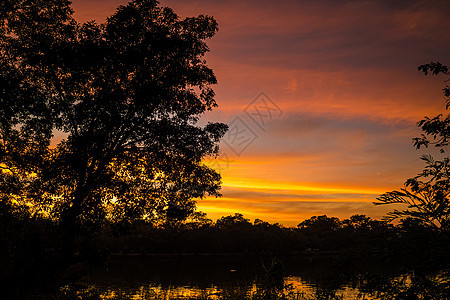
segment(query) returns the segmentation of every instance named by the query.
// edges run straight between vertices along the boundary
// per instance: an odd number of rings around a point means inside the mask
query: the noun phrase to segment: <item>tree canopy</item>
[[[0,200],[11,207],[25,205],[36,213],[42,213],[60,222],[68,228],[91,228],[107,218],[118,221],[142,218],[164,220],[183,220],[194,211],[196,199],[209,195],[220,196],[220,175],[202,163],[202,157],[218,154],[218,143],[228,127],[220,122],[200,125],[199,118],[203,113],[216,107],[212,85],[217,83],[214,73],[207,65],[204,56],[208,49],[205,40],[212,37],[218,29],[215,19],[204,15],[182,19],[170,8],[158,6],[157,0],[135,0],[119,8],[102,25],[94,22],[78,23],[72,16],[73,11],[68,0],[3,0],[0,7]],[[55,135],[63,140],[53,145]]]
[[[416,148],[435,146],[443,155],[443,159],[436,159],[430,155],[423,155],[421,158],[426,165],[423,171],[416,176],[405,181],[405,187],[398,191],[394,191],[386,193],[380,196],[374,204],[378,205],[383,204],[406,204],[407,208],[403,210],[394,210],[388,214],[387,219],[392,220],[397,218],[408,217],[419,220],[424,224],[446,231],[450,229],[450,178],[449,165],[450,159],[446,155],[448,146],[450,139],[450,114],[445,117],[441,114],[432,118],[426,117],[417,123],[424,133],[421,136],[413,139],[413,143]],[[417,69],[427,75],[429,71],[434,75],[443,74],[449,76],[448,67],[441,64],[442,63],[432,63],[419,66]],[[443,89],[444,96],[446,103],[446,109],[450,108],[450,89],[447,83]]]

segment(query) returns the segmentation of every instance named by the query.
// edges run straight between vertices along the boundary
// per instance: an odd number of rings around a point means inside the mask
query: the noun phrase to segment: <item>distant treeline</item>
[[[209,255],[238,254],[242,255],[265,254],[276,256],[287,255],[341,254],[356,255],[381,254],[403,259],[439,260],[449,249],[448,234],[412,218],[403,219],[396,226],[383,221],[374,220],[364,215],[355,215],[347,219],[341,220],[335,217],[315,216],[300,223],[294,228],[287,228],[277,223],[273,224],[257,219],[252,222],[241,214],[237,214],[223,217],[214,222],[206,218],[205,214],[200,214],[188,221],[155,225],[144,221],[137,221],[126,224],[106,224],[101,231],[91,233],[77,239],[75,252],[80,261],[100,262],[110,255]],[[37,274],[65,265],[61,262],[62,232],[56,224],[48,220],[17,215],[13,216],[2,214],[1,219],[0,239],[0,281],[9,277],[13,274]]]
[[[409,218],[403,219],[395,226],[386,222],[372,219],[365,215],[355,215],[343,220],[334,217],[320,216],[315,216],[300,223],[294,228],[287,228],[277,223],[273,224],[257,219],[253,223],[241,214],[237,214],[219,218],[216,222],[204,219],[164,226],[152,226],[143,222],[138,222],[127,228],[126,233],[121,233],[112,226],[106,228],[92,240],[97,247],[114,254],[214,254],[237,253],[245,254],[260,253],[283,255],[303,253],[343,252],[366,253],[377,253],[398,252],[404,248],[411,250],[425,252],[433,248],[441,246],[439,241],[446,242],[446,234],[415,219]]]

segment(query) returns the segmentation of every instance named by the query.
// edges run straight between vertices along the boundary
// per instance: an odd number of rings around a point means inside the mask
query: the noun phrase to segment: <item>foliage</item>
[[[450,204],[449,200],[450,188],[449,157],[443,157],[442,160],[436,160],[430,155],[423,155],[421,158],[426,165],[423,171],[416,176],[405,181],[405,187],[399,190],[386,193],[376,199],[380,202],[375,202],[374,205],[391,204],[406,204],[408,208],[401,210],[395,209],[385,218],[390,221],[399,218],[406,217],[410,217],[418,219],[427,224],[443,231],[448,231],[450,228]],[[413,139],[414,146],[418,149],[432,145],[438,149],[443,155],[447,152],[450,136],[450,114],[443,118],[441,114],[433,118],[426,118],[417,123],[424,133],[418,138]],[[448,71],[448,67],[441,64],[442,63],[432,63],[418,66],[419,71],[423,71],[427,75],[429,70],[435,75],[441,74],[450,75]],[[449,86],[448,85],[443,89],[446,102],[446,110],[450,105],[450,93]]]
[[[180,19],[171,8],[159,7],[157,0],[135,0],[120,8],[102,24],[88,22],[82,25],[74,20],[69,0],[8,0],[0,2],[0,165],[0,201],[29,206],[37,212],[59,221],[71,235],[83,229],[97,228],[106,219],[125,222],[135,219],[184,220],[195,210],[195,199],[209,195],[220,196],[220,175],[202,163],[203,156],[217,154],[219,140],[228,128],[224,123],[197,124],[201,115],[217,106],[211,86],[216,83],[216,77],[203,58],[208,49],[204,40],[212,37],[217,30],[217,23],[212,17],[202,16]],[[54,147],[49,147],[56,131],[63,139]]]
[[[342,222],[342,227],[353,232],[363,231],[369,231],[373,230],[377,231],[381,228],[385,227],[386,226],[385,222],[380,221],[376,220],[373,220],[369,217],[365,215],[359,214],[351,216],[349,219],[344,219]]]
[[[340,228],[341,224],[340,220],[338,218],[334,217],[329,218],[325,215],[321,215],[323,216],[314,216],[300,223],[297,227],[301,229],[303,229],[316,230],[321,232],[334,231]]]
[[[239,213],[235,213],[234,215],[227,216],[221,217],[221,218],[217,220],[217,226],[220,227],[226,228],[226,227],[230,228],[231,227],[246,227],[251,226],[250,220],[245,218],[244,217],[243,215]]]

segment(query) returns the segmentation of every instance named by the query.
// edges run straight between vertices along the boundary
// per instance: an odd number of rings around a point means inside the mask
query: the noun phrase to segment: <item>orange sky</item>
[[[252,0],[248,1],[226,0],[163,0],[160,5],[171,7],[182,17],[206,14],[214,16],[219,24],[219,32],[208,44],[212,50],[207,56],[208,63],[217,76],[219,84],[215,88],[219,109],[206,115],[204,119],[225,122],[232,126],[223,141],[220,160],[206,162],[220,171],[223,177],[223,198],[200,200],[197,207],[214,219],[240,211],[248,218],[257,218],[292,226],[313,215],[325,214],[345,218],[360,212],[379,219],[390,207],[375,207],[371,204],[379,194],[401,187],[405,179],[413,176],[421,170],[422,164],[418,158],[423,153],[412,148],[411,138],[421,133],[414,124],[426,115],[433,116],[443,112],[444,102],[442,97],[443,77],[425,77],[417,71],[417,66],[432,61],[450,64],[450,1],[374,1]],[[101,23],[119,5],[128,2],[117,0],[73,0],[74,15],[79,21],[94,20]]]

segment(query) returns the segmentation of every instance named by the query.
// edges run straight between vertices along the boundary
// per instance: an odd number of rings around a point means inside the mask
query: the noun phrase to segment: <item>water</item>
[[[104,265],[95,268],[75,280],[62,283],[52,294],[36,293],[30,299],[312,299],[421,299],[421,295],[429,296],[429,299],[445,299],[450,293],[449,271],[441,270],[412,271],[395,265],[384,257],[370,257],[362,258],[323,255],[319,256],[281,258],[270,256],[254,256],[250,257],[238,256],[159,256],[155,257],[143,256],[119,256],[110,258]],[[27,299],[23,294],[20,299]],[[409,298],[412,294],[416,298]]]

